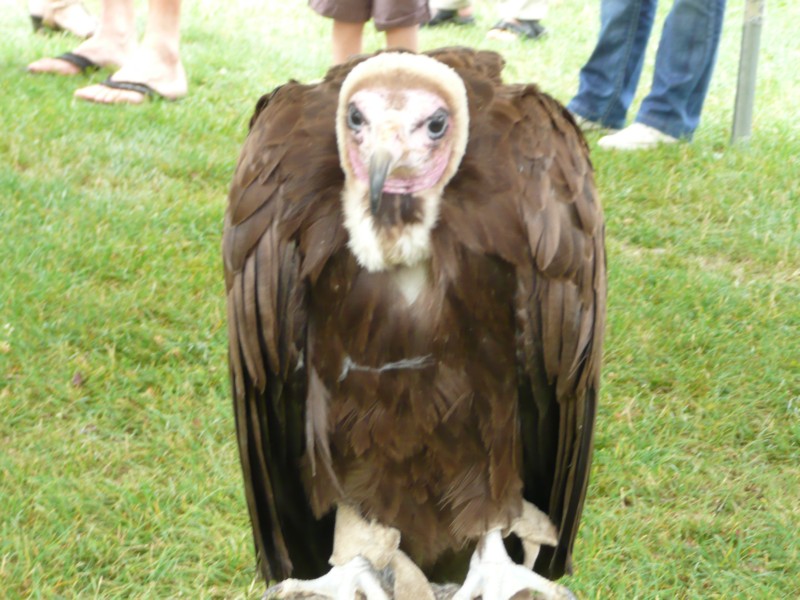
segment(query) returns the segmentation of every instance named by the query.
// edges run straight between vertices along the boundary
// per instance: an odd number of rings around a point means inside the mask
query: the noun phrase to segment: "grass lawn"
[[[65,36],[32,35],[23,0],[0,0],[0,335],[0,598],[71,598],[258,598],[263,587],[255,575],[229,399],[220,239],[227,188],[257,97],[290,78],[307,81],[322,76],[329,59],[329,25],[302,2],[198,0],[184,3],[183,56],[190,79],[190,96],[179,102],[108,108],[72,100],[73,89],[109,73],[73,78],[27,75],[24,66],[39,57],[71,50],[77,42]],[[771,0],[763,32],[754,134],[748,144],[729,146],[744,0],[730,0],[718,65],[696,141],[641,154],[592,153],[606,212],[610,280],[609,325],[593,475],[569,585],[581,598],[800,598],[800,77],[800,2]],[[460,43],[503,51],[508,81],[533,81],[564,102],[576,91],[578,73],[596,38],[599,2],[553,0],[546,24],[551,34],[541,42],[512,44],[485,40],[485,31],[498,18],[496,3],[478,2],[479,21],[473,28],[422,31],[422,49]],[[648,89],[655,49],[652,43],[640,89]],[[379,49],[383,38],[368,29],[366,50]],[[656,34],[670,2],[662,2]]]

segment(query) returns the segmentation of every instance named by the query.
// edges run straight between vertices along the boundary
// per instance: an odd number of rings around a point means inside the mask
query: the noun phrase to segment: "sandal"
[[[429,27],[434,27],[446,24],[461,25],[467,25],[475,23],[475,18],[471,15],[461,16],[457,10],[439,9],[435,14],[424,26]]]
[[[74,94],[80,99],[101,104],[140,104],[147,100],[153,100],[176,101],[183,97],[183,95],[173,96],[166,95],[156,90],[147,83],[118,80],[114,80],[109,77],[104,81],[89,87],[80,89]],[[142,97],[134,99],[117,97],[112,99],[98,97],[96,94],[92,97],[79,94],[84,90],[91,88],[106,88],[114,90],[123,90],[133,92]]]
[[[31,69],[31,64],[28,68],[28,71],[35,74],[81,75],[84,75],[95,70],[99,70],[103,66],[98,64],[86,57],[80,54],[71,52],[67,52],[52,58],[71,64],[78,69],[76,73],[62,73],[61,71],[45,70],[38,68]],[[34,64],[41,62],[37,61]]]
[[[503,20],[499,22],[488,32],[487,37],[494,39],[511,40],[520,39],[537,39],[545,35],[547,30],[541,24],[539,20],[513,20],[509,21]]]

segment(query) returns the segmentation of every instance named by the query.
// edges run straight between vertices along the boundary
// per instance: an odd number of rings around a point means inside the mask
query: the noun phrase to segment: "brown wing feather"
[[[603,221],[585,141],[567,112],[552,99],[531,87],[520,90],[514,102],[523,115],[513,134],[517,142],[516,162],[521,169],[539,174],[535,186],[518,197],[528,236],[530,263],[521,267],[518,303],[521,366],[527,379],[524,389],[531,391],[520,397],[525,464],[525,496],[546,511],[559,529],[559,542],[555,548],[543,546],[534,569],[553,579],[571,570],[571,555],[589,479],[605,317],[606,282]]]
[[[543,546],[534,569],[553,579],[570,570],[571,554],[588,481],[599,378],[600,357],[604,325],[606,287],[603,221],[585,141],[571,117],[556,101],[532,86],[495,86],[490,104],[471,112],[470,141],[461,168],[446,190],[441,219],[468,249],[498,256],[517,267],[516,307],[520,382],[520,413],[525,498],[549,514],[560,532],[557,548]],[[492,78],[485,71],[460,70],[469,90],[483,89],[479,81]],[[439,252],[440,260],[456,260],[458,254]],[[444,274],[457,269],[445,264],[439,267]]]
[[[261,574],[268,580],[289,577],[313,577],[325,572],[332,545],[332,519],[317,519],[313,515],[301,481],[299,465],[305,449],[307,377],[303,361],[306,342],[306,276],[318,274],[331,254],[343,245],[345,238],[339,216],[339,198],[343,177],[338,164],[333,126],[337,92],[346,71],[342,70],[313,87],[290,82],[259,100],[231,187],[223,237],[223,253],[228,301],[229,353],[238,444],[244,476],[246,496]]]

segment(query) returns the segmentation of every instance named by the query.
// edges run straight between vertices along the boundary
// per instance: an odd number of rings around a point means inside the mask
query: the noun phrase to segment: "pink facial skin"
[[[430,139],[427,128],[428,118],[441,108],[446,108],[444,101],[437,95],[425,90],[394,91],[365,89],[354,94],[351,100],[366,119],[363,127],[357,131],[351,130],[348,157],[355,176],[364,183],[368,182],[368,162],[373,152],[379,148],[389,151],[395,160],[382,190],[386,193],[413,194],[433,187],[440,179],[448,164],[451,148],[451,133],[449,128],[440,139]]]
[[[405,178],[389,176],[385,182],[383,189],[384,193],[400,193],[413,194],[423,190],[431,188],[438,182],[446,168],[448,162],[449,142],[445,148],[438,148],[439,152],[433,153],[431,162],[427,163],[423,172],[415,172],[414,176]],[[368,170],[362,160],[357,147],[350,146],[349,151],[350,162],[357,178],[364,183],[368,183]]]

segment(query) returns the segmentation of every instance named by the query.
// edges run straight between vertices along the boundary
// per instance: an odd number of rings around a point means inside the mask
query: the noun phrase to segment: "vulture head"
[[[359,263],[370,272],[417,264],[430,256],[430,234],[436,223],[443,189],[456,172],[466,149],[469,126],[466,89],[463,82],[454,70],[429,56],[392,52],[377,55],[355,66],[343,82],[339,96],[336,117],[336,131],[339,156],[345,179],[342,201],[350,248]]]

